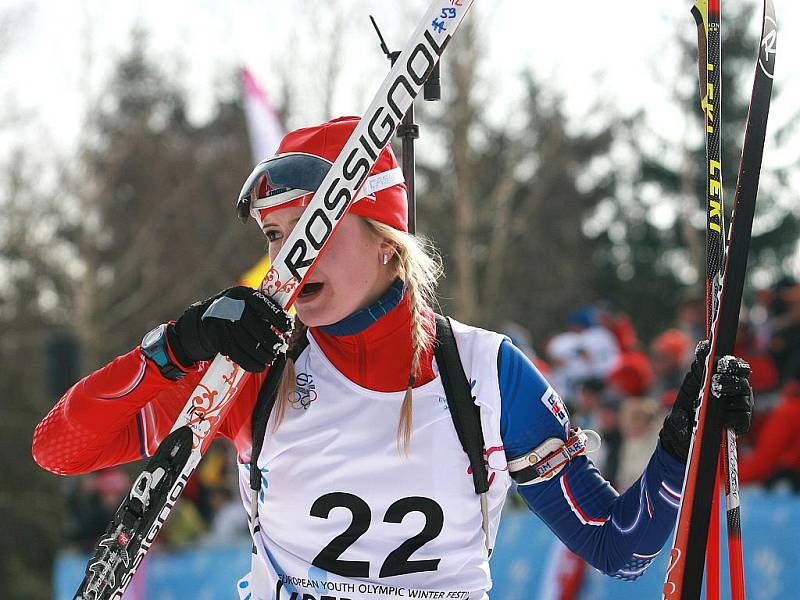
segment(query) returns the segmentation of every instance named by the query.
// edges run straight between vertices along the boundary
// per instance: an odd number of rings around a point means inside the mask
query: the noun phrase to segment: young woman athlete
[[[297,313],[281,384],[256,464],[262,475],[251,571],[237,584],[241,599],[370,600],[414,597],[486,599],[491,583],[488,561],[508,488],[515,478],[524,501],[571,550],[603,572],[622,579],[636,579],[660,551],[675,524],[692,425],[693,402],[701,384],[705,349],[701,347],[661,431],[659,444],[637,483],[619,496],[582,452],[587,438],[574,430],[558,394],[519,350],[497,333],[453,322],[459,355],[479,409],[489,480],[486,528],[466,456],[457,437],[434,355],[434,289],[440,269],[407,229],[407,190],[390,147],[381,152],[361,195],[341,223],[295,303]],[[237,448],[243,504],[250,515],[251,416],[268,369],[284,346],[280,338],[291,330],[291,318],[265,295],[237,286],[189,307],[176,321],[157,327],[138,347],[75,384],[40,423],[34,435],[33,454],[39,465],[57,474],[77,474],[150,456],[170,429],[188,397],[218,352],[253,372],[218,432]],[[250,205],[275,257],[358,120],[343,118],[286,135]],[[738,360],[720,360],[714,386],[726,422],[741,433],[749,427],[752,402],[747,364]],[[550,454],[549,467],[529,468]]]

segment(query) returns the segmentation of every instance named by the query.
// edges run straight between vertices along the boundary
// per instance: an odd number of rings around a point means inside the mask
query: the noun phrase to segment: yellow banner
[[[239,282],[240,284],[257,290],[270,267],[269,255],[265,255],[260,261],[243,275]]]

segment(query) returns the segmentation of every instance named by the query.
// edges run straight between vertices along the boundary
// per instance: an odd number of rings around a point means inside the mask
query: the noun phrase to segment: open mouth
[[[310,282],[303,285],[298,295],[298,298],[309,298],[318,294],[321,290],[324,284],[320,282]]]

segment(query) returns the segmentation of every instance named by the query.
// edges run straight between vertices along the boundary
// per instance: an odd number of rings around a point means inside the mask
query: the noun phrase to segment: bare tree
[[[448,147],[453,166],[453,210],[455,226],[453,253],[455,272],[456,315],[464,321],[473,322],[478,316],[479,303],[473,244],[477,222],[475,199],[476,183],[474,178],[476,161],[470,142],[470,134],[475,128],[478,109],[474,95],[476,68],[479,58],[474,27],[467,21],[455,43],[456,48],[448,54],[448,71],[452,78],[453,99],[446,113],[446,126],[450,132]]]

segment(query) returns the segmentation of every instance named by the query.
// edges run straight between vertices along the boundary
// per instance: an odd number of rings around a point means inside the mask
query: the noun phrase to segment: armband
[[[518,485],[531,485],[543,482],[551,479],[561,471],[568,462],[581,455],[597,450],[601,444],[600,436],[594,431],[577,429],[570,430],[567,442],[559,438],[550,438],[529,453],[508,462],[509,474]]]

